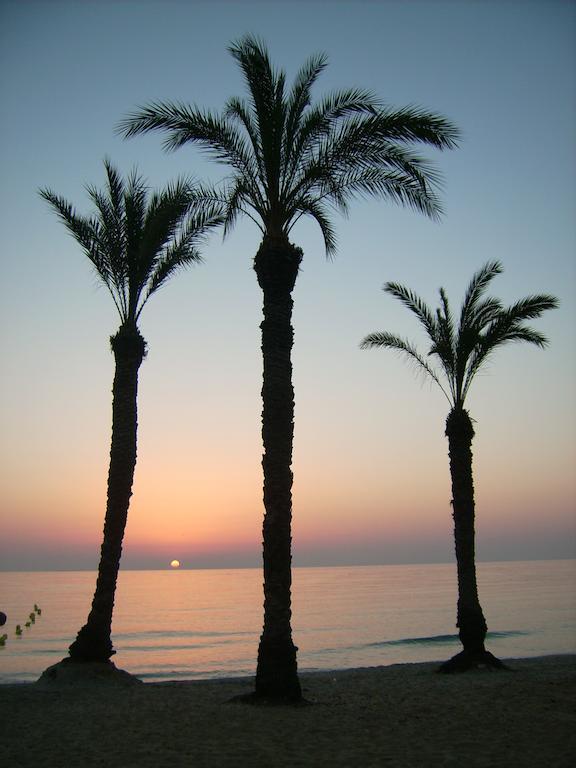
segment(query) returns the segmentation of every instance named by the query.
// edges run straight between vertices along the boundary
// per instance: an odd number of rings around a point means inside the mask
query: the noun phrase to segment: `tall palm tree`
[[[430,340],[429,356],[439,361],[440,369],[435,369],[410,341],[386,332],[369,334],[361,343],[361,348],[387,348],[399,352],[439,386],[450,404],[445,431],[448,439],[452,490],[452,501],[458,584],[457,625],[463,650],[440,667],[443,672],[461,671],[481,665],[503,667],[502,663],[485,649],[487,626],[478,597],[475,562],[475,509],[471,447],[474,431],[471,418],[464,407],[466,398],[475,375],[498,348],[510,342],[524,341],[542,348],[548,343],[544,336],[523,323],[527,320],[537,318],[545,311],[559,306],[557,300],[550,295],[535,295],[522,299],[509,307],[503,307],[499,299],[483,297],[490,281],[503,271],[500,262],[494,261],[488,263],[474,275],[467,289],[460,313],[459,324],[455,324],[444,289],[440,288],[440,307],[434,312],[411,290],[396,283],[386,283],[383,289],[399,300],[418,318]]]
[[[203,198],[201,189],[182,179],[150,195],[143,179],[135,171],[124,181],[116,169],[106,160],[107,187],[104,192],[88,186],[87,191],[96,211],[91,217],[79,215],[69,202],[48,189],[40,189],[40,194],[52,207],[77,241],[92,264],[98,277],[110,292],[120,318],[120,327],[110,341],[115,360],[115,372],[113,386],[112,431],[105,520],[96,588],[88,618],[69,649],[69,660],[80,662],[107,662],[115,652],[111,640],[111,626],[116,585],[136,461],[138,371],[146,353],[146,343],[138,328],[138,320],[147,301],[179,269],[201,260],[198,246],[210,229],[223,222],[218,205]]]
[[[357,196],[381,197],[413,208],[435,219],[441,212],[435,191],[439,178],[431,166],[411,150],[413,144],[426,144],[439,149],[456,147],[457,129],[441,116],[413,107],[395,110],[382,106],[371,93],[357,88],[335,92],[312,105],[311,89],[328,62],[324,55],[313,56],[300,69],[291,88],[287,89],[285,73],[274,69],[264,43],[248,35],[227,49],[241,68],[248,91],[248,99],[229,98],[221,115],[178,103],[154,103],[139,109],[121,122],[119,128],[125,137],[158,130],[167,132],[165,148],[172,150],[194,142],[231,171],[225,187],[227,210],[225,233],[243,213],[259,227],[262,239],[253,264],[263,295],[262,350],[263,356],[262,419],[264,491],[263,553],[264,569],[264,625],[259,645],[255,698],[298,701],[301,697],[291,626],[291,572],[292,456],[294,400],[291,363],[293,290],[304,252],[288,240],[292,229],[301,216],[311,216],[320,226],[328,256],[335,252],[336,242],[329,206],[346,213],[349,200]]]

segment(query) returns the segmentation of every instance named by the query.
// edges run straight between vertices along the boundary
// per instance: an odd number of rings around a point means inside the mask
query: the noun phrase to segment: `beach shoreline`
[[[297,766],[381,766],[454,768],[465,760],[468,766],[522,766],[526,768],[571,766],[576,753],[576,717],[573,711],[576,691],[576,654],[506,660],[512,672],[480,670],[460,675],[437,675],[438,661],[343,670],[306,672],[300,675],[304,694],[313,707],[253,706],[229,703],[231,698],[252,691],[252,678],[154,682],[126,687],[101,684],[50,687],[26,683],[0,685],[1,764],[58,768],[101,766],[151,768],[188,766],[226,768],[242,764],[247,768]]]

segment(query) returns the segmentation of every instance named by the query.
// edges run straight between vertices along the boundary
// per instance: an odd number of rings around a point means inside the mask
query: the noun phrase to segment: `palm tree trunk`
[[[474,430],[468,412],[460,407],[454,407],[447,417],[445,434],[448,438],[451,476],[455,547],[458,581],[457,625],[463,651],[440,667],[443,672],[460,671],[483,664],[494,666],[501,666],[501,662],[487,652],[484,645],[487,633],[487,624],[479,601],[477,584],[475,560],[475,506],[472,467],[472,453],[471,446],[474,435]]]
[[[291,351],[293,344],[293,332],[291,321],[293,303],[291,295],[303,253],[284,238],[265,237],[255,259],[254,266],[263,295],[262,349],[263,357],[262,417],[263,457],[263,495],[265,510],[263,528],[264,604],[264,624],[258,651],[255,698],[294,702],[302,699],[297,671],[296,648],[292,640],[291,619],[291,558],[292,474],[291,469],[293,437],[294,395],[292,381]]]
[[[107,662],[114,653],[111,638],[111,628],[116,586],[136,462],[137,434],[137,403],[138,371],[146,352],[146,343],[135,326],[124,324],[111,340],[111,345],[115,358],[115,374],[113,386],[113,414],[106,514],[96,588],[87,622],[82,628],[69,649],[70,660],[84,662]]]

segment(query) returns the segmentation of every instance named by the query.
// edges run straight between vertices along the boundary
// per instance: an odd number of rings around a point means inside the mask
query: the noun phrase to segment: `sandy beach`
[[[411,664],[301,675],[304,691],[312,705],[298,708],[258,706],[228,702],[232,697],[252,690],[249,679],[141,684],[128,687],[102,685],[48,687],[29,684],[0,686],[0,764],[8,766],[63,768],[100,766],[146,768],[187,767],[356,766],[442,767],[503,766],[510,767],[569,766],[576,755],[576,655],[510,661],[511,672],[480,671],[458,676],[435,675],[436,663]]]

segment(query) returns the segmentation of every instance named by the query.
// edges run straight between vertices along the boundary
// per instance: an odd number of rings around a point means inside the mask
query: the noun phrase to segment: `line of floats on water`
[[[36,617],[42,615],[42,610],[35,602],[33,610],[28,616],[28,620],[24,624],[24,628],[29,629],[36,621]],[[21,624],[17,624],[15,630],[15,634],[17,637],[21,637],[24,631],[22,628]],[[4,647],[8,638],[7,633],[0,635],[0,647]],[[1,624],[5,624],[7,616],[4,613],[0,612]]]

